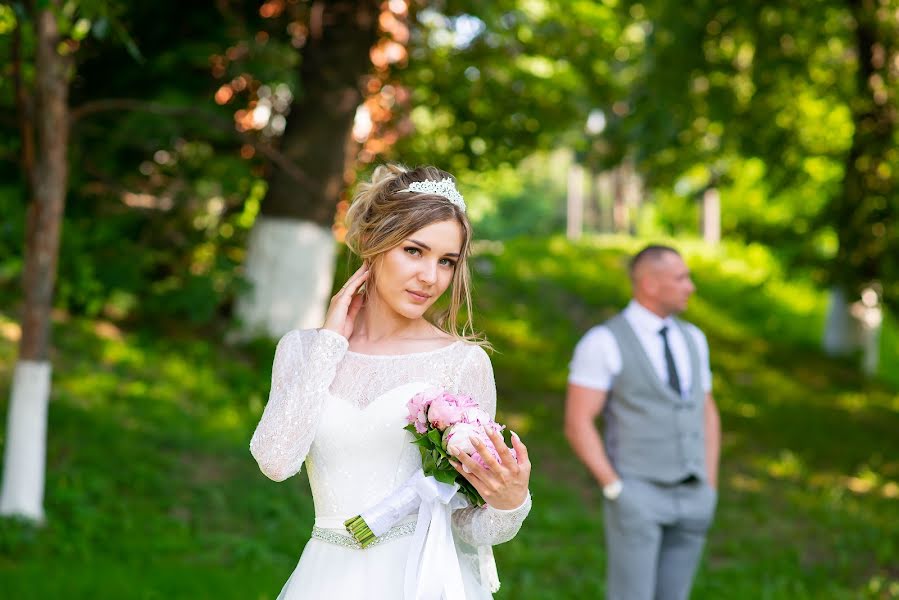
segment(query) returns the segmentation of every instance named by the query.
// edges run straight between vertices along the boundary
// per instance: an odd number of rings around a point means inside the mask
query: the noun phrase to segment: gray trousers
[[[693,578],[701,557],[707,531],[712,521],[717,501],[717,492],[703,481],[669,485],[658,484],[643,480],[623,477],[623,491],[615,501],[605,500],[604,517],[607,557],[607,600],[688,600]]]

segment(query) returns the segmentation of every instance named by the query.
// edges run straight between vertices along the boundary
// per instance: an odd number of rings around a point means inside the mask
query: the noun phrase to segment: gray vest
[[[605,323],[616,340],[622,357],[622,372],[616,376],[603,411],[604,441],[608,456],[619,474],[667,484],[677,483],[691,476],[705,480],[704,412],[705,395],[701,383],[699,357],[695,342],[680,321],[675,320],[683,335],[689,350],[691,369],[691,389],[681,398],[658,375],[635,333],[623,315],[620,313]]]

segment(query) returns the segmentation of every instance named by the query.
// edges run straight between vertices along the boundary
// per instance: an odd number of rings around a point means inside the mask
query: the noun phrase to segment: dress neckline
[[[444,346],[435,349],[410,353],[396,354],[370,354],[351,351],[347,349],[346,354],[358,357],[377,359],[393,359],[413,357],[418,357],[430,355],[444,351],[464,342],[463,340],[456,340]]]

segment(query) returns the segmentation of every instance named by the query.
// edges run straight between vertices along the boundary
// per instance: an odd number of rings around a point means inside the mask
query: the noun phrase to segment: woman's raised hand
[[[500,460],[496,459],[483,442],[473,436],[472,443],[487,467],[483,466],[462,450],[454,455],[460,463],[453,463],[457,471],[471,483],[489,505],[496,509],[511,510],[520,507],[527,498],[531,465],[526,447],[513,431],[512,436],[512,443],[515,450],[515,454],[506,446],[501,434],[488,429],[487,433],[497,451]]]
[[[364,263],[347,281],[341,289],[332,297],[322,330],[327,329],[335,332],[349,339],[353,331],[355,318],[363,304],[363,295],[358,293],[361,286],[368,278],[370,271],[368,264]]]

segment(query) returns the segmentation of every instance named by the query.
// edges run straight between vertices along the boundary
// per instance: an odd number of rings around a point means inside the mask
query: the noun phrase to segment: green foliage
[[[241,142],[233,130],[233,117],[211,100],[217,84],[209,68],[210,55],[224,51],[233,40],[222,23],[228,18],[218,11],[192,11],[175,2],[134,5],[104,1],[66,2],[59,16],[64,36],[71,38],[77,72],[72,84],[73,125],[70,140],[70,173],[67,209],[63,226],[56,302],[60,307],[79,314],[150,320],[172,318],[205,324],[227,312],[235,294],[244,287],[239,268],[245,252],[246,238],[266,189],[255,162],[240,157]],[[0,193],[4,217],[0,232],[0,285],[14,287],[21,271],[25,197],[24,182],[17,176],[21,147],[15,120],[0,122],[0,172],[10,175]],[[30,27],[22,27],[22,67],[25,91],[34,80]],[[0,55],[5,73],[10,73],[10,30],[3,28]],[[12,86],[2,87],[0,105],[15,114]],[[111,107],[101,103],[115,98]],[[180,32],[172,38],[173,26]]]
[[[202,151],[193,159],[190,154],[206,145],[183,143],[179,151],[164,152],[173,172],[155,176],[161,183],[158,195],[125,193],[119,205],[74,205],[69,211],[63,232],[57,303],[71,310],[88,315],[104,314],[119,319],[130,316],[146,318],[186,318],[194,322],[208,322],[230,301],[242,285],[238,265],[242,263],[247,234],[264,193],[264,186],[239,169],[241,165],[219,160],[215,168],[203,167],[208,173],[190,173],[191,161],[204,160]],[[157,205],[127,207],[126,202],[149,202]],[[166,166],[148,162],[144,168],[164,170]]]
[[[671,2],[626,2],[634,24],[649,32],[643,45],[629,59],[636,73],[627,97],[622,100],[620,117],[607,132],[612,148],[624,147],[634,154],[651,187],[688,196],[713,184],[722,190],[725,231],[749,241],[788,243],[787,252],[798,265],[817,267],[820,279],[845,287],[854,294],[872,283],[883,289],[886,303],[896,310],[899,290],[894,284],[897,239],[890,225],[897,210],[895,195],[899,153],[895,152],[897,103],[895,71],[884,67],[899,54],[899,29],[893,16],[895,1],[881,5],[838,1],[731,4],[711,0],[692,4],[689,16]],[[838,247],[821,250],[833,238]]]
[[[469,215],[475,227],[477,238],[496,240],[511,238],[527,234],[544,236],[563,231],[565,226],[565,201],[567,172],[570,162],[570,154],[564,151],[551,154],[536,154],[527,158],[515,167],[505,166],[482,173],[467,171],[458,176],[461,187],[464,191]]]
[[[729,175],[733,159],[761,158],[770,170],[769,177],[777,188],[800,186],[810,181],[803,164],[811,157],[840,166],[851,139],[852,123],[845,101],[854,93],[851,85],[852,59],[846,51],[851,45],[851,20],[844,4],[836,2],[800,7],[794,2],[733,6],[713,0],[695,4],[687,17],[678,6],[665,2],[629,3],[634,23],[650,32],[643,47],[629,57],[639,74],[630,89],[622,132],[653,180],[672,183],[690,168],[707,168],[706,183]]]
[[[556,148],[564,138],[580,145],[580,132],[591,108],[609,102],[617,82],[605,57],[611,56],[620,38],[622,24],[610,6],[593,2],[521,2],[506,0],[490,3],[450,2],[443,6],[430,6],[420,11],[413,29],[408,67],[397,74],[401,83],[412,88],[411,119],[417,134],[400,141],[390,154],[405,161],[437,163],[455,172],[470,169],[481,171],[504,164],[513,164],[537,150]]]

